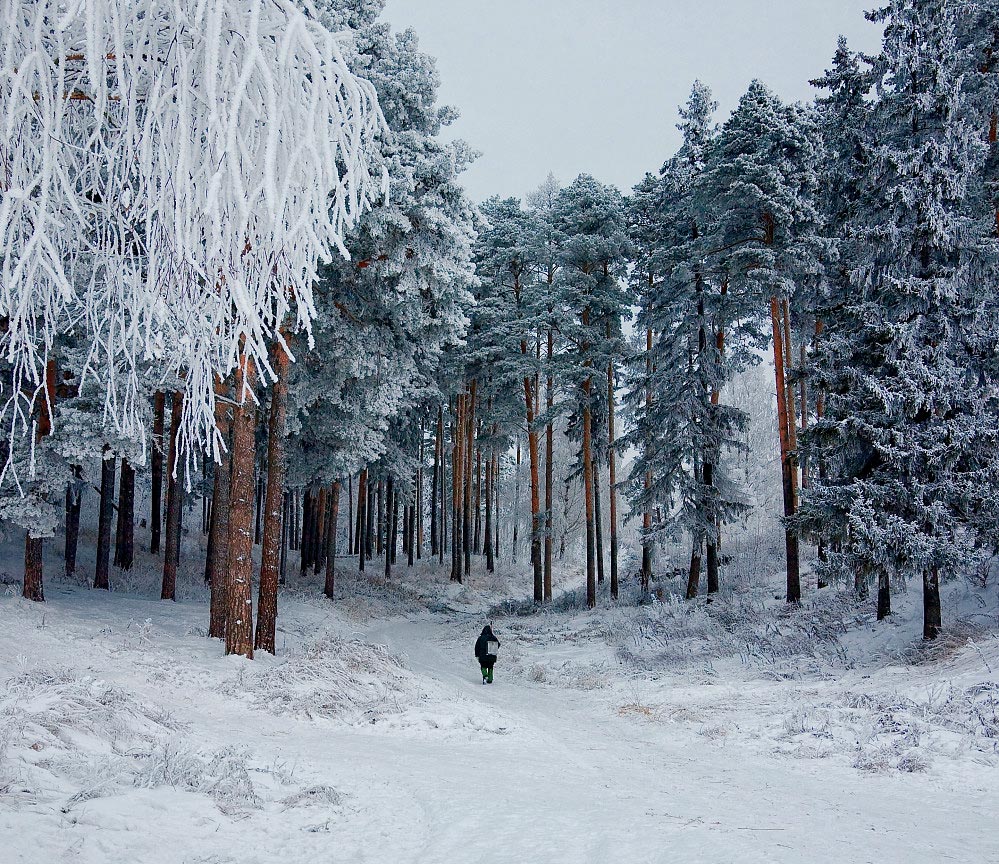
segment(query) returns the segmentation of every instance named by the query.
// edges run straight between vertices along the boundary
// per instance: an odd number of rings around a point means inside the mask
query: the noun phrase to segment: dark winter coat
[[[491,627],[487,625],[483,630],[475,644],[475,656],[478,660],[482,668],[492,668],[497,660],[497,656],[488,652],[488,642],[494,642],[499,646],[499,641],[492,632]]]

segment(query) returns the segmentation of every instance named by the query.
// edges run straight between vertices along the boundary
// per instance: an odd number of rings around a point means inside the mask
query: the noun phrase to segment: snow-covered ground
[[[281,599],[277,657],[224,658],[219,643],[204,637],[207,609],[195,575],[189,575],[183,603],[163,603],[138,576],[127,591],[107,593],[51,581],[44,605],[21,601],[12,585],[0,602],[0,863],[108,862],[246,864],[269,862],[477,862],[712,862],[999,862],[999,644],[996,608],[984,592],[952,585],[945,600],[964,614],[930,651],[916,647],[918,596],[897,596],[898,615],[884,626],[847,598],[831,592],[789,612],[766,591],[724,597],[712,606],[671,601],[586,613],[570,578],[556,610],[535,614],[520,602],[527,575],[476,576],[471,587],[453,586],[435,570],[397,568],[391,582],[344,573],[335,606],[316,596],[315,586],[291,586]],[[481,685],[471,643],[487,619],[503,642],[494,686]]]

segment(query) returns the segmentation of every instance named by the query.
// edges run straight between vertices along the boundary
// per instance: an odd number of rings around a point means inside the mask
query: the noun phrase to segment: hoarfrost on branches
[[[1,417],[9,441],[31,429],[35,402],[44,397],[44,368],[58,333],[76,331],[92,345],[83,370],[103,384],[106,420],[123,434],[141,436],[140,379],[153,368],[182,375],[186,392],[181,444],[186,453],[203,446],[216,455],[220,446],[214,423],[215,379],[231,372],[243,356],[269,375],[267,348],[279,327],[293,325],[308,331],[315,312],[312,289],[319,263],[347,253],[342,236],[378,192],[376,139],[385,129],[373,86],[350,72],[341,52],[341,39],[290,0],[74,0],[5,0],[0,7],[0,274],[0,316],[6,324],[0,342],[13,374]]]

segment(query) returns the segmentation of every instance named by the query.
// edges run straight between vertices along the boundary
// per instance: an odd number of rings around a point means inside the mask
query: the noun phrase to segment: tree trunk
[[[259,546],[262,542],[263,530],[264,508],[264,481],[262,476],[257,476],[255,482],[254,544]]]
[[[175,600],[177,574],[180,550],[180,524],[183,493],[183,462],[177,458],[178,434],[182,419],[183,394],[179,391],[175,391],[172,398],[171,421],[168,456],[167,513],[163,573],[161,595],[161,600]]]
[[[408,567],[413,567],[415,562],[416,548],[417,544],[414,541],[414,536],[416,532],[416,508],[414,504],[410,504],[408,510],[408,527],[409,543],[407,551],[408,556],[407,563]]]
[[[698,593],[701,568],[702,537],[695,537],[692,542],[692,549],[688,574],[688,579],[685,599],[692,600],[696,598]]]
[[[279,584],[282,585],[286,584],[286,576],[289,540],[290,533],[289,528],[291,508],[291,497],[288,492],[284,492],[282,498],[281,550],[279,566]]]
[[[482,551],[481,535],[482,531],[481,505],[482,485],[482,457],[481,448],[477,447],[475,454],[475,480],[474,503],[474,536],[473,551],[475,555],[480,555]]]
[[[386,488],[388,516],[391,527],[391,536],[386,535],[386,541],[384,545],[384,574],[386,578],[391,578],[391,566],[393,562],[393,549],[396,530],[396,525],[394,513],[395,502],[394,499],[395,495],[394,482],[392,475],[390,474],[387,480],[387,490]],[[389,528],[387,523],[386,529],[388,532]]]
[[[335,582],[335,563],[337,551],[337,531],[341,485],[340,481],[335,481],[332,486],[331,497],[331,524],[329,533],[326,560],[324,595],[331,600],[334,600]]]
[[[376,517],[376,495],[372,493],[372,483],[369,475],[366,475],[366,482],[367,488],[365,498],[366,504],[364,540],[365,538],[365,556],[369,561],[374,557],[376,526],[375,515]]]
[[[64,554],[66,576],[72,578],[75,574],[79,537],[81,506],[82,502],[82,486],[80,480],[82,470],[80,466],[73,466],[75,481],[67,486],[66,497],[65,542]]]
[[[221,400],[216,402],[215,414],[216,426],[223,443],[215,469],[213,489],[213,502],[209,532],[210,567],[207,575],[210,583],[210,608],[209,637],[225,639],[227,618],[228,544],[230,505],[229,501],[231,477],[231,431],[228,405]],[[224,388],[220,383],[217,387],[217,396],[225,395]]]
[[[154,397],[154,418],[151,460],[151,506],[150,525],[151,533],[149,550],[153,554],[159,554],[160,548],[162,521],[162,496],[164,453],[166,446],[164,438],[165,403],[165,392],[157,391]]]
[[[935,639],[939,634],[942,626],[941,603],[939,584],[939,570],[935,566],[923,571],[923,639],[929,641]]]
[[[312,524],[312,513],[314,506],[314,500],[311,490],[306,490],[304,494],[301,538],[300,543],[300,575],[303,580],[310,564],[310,557],[312,546],[311,540]]]
[[[461,514],[463,455],[464,436],[463,431],[463,405],[466,397],[462,394],[456,397],[454,414],[452,425],[452,533],[451,544],[452,560],[451,581],[462,583],[461,539],[463,520]]]
[[[877,621],[885,620],[891,613],[891,606],[890,583],[889,575],[886,569],[882,567],[878,569]]]
[[[325,562],[326,537],[327,525],[328,496],[326,487],[322,487],[319,492],[315,516],[316,525],[313,540],[312,562],[314,575],[318,575]]]
[[[238,654],[253,659],[252,598],[253,558],[253,512],[255,449],[255,406],[250,394],[255,382],[255,369],[253,359],[243,353],[236,371],[230,496],[230,511],[228,541],[228,558],[226,654]]]
[[[28,533],[25,540],[24,577],[22,595],[25,599],[37,602],[44,602],[43,579],[43,538],[34,538]]]
[[[286,464],[286,454],[287,372],[290,358],[277,340],[271,349],[271,366],[276,376],[271,389],[271,402],[268,423],[268,441],[266,490],[263,506],[264,510],[257,618],[253,648],[276,654],[276,626],[282,533],[282,518]]]
[[[111,528],[114,511],[114,500],[116,465],[116,457],[105,452],[101,467],[101,485],[94,589],[109,590],[109,561],[111,554]]]
[[[789,420],[787,395],[788,389],[784,360],[784,339],[782,333],[779,299],[775,295],[771,300],[771,312],[780,444],[782,475],[783,505],[785,518],[794,517],[796,506],[795,477],[796,472],[791,451],[791,426],[795,420]],[[800,602],[799,541],[791,526],[785,526],[785,537],[787,589],[786,598],[788,603]]]
[[[600,468],[598,462],[594,459],[593,470],[594,516],[594,527],[597,570],[597,578],[598,584],[602,584],[605,580],[602,509],[600,474]]]
[[[364,572],[365,566],[365,556],[366,540],[364,536],[365,522],[365,512],[367,508],[367,471],[365,467],[359,475],[358,489],[356,539],[359,572]]]
[[[512,515],[512,529],[511,560],[515,563],[517,562],[518,548],[518,535],[520,512],[521,470],[522,459],[521,446],[521,442],[518,435],[516,450],[515,477],[515,486],[514,505]]]
[[[610,561],[610,587],[612,599],[617,600],[619,592],[618,554],[617,513],[616,462],[615,445],[616,441],[615,430],[615,405],[614,364],[612,359],[608,364],[607,376],[608,424],[609,519]],[[607,328],[608,340],[611,336],[609,322]]]
[[[116,546],[114,560],[115,565],[126,571],[131,570],[134,562],[134,514],[135,472],[128,460],[123,458],[121,465],[121,474],[119,482],[119,494],[116,533]]]
[[[545,432],[545,523],[543,591],[544,602],[552,602],[553,551],[553,440],[554,427],[551,417],[554,405],[554,379],[550,370],[546,382],[546,413],[548,417]],[[554,343],[554,331],[550,326],[547,331],[547,358],[549,370],[553,367]]]
[[[43,538],[33,537],[29,528],[25,535],[24,559],[25,569],[22,587],[22,597],[35,602],[44,602],[44,583]],[[40,401],[35,443],[52,433],[52,412],[54,408],[56,395],[56,364],[54,359],[49,359],[46,363],[44,381],[44,398]]]
[[[494,478],[493,467],[494,459],[490,453],[486,458],[485,473],[485,498],[484,533],[486,564],[487,572],[494,573],[495,565],[493,546],[493,530],[492,507]]]
[[[591,437],[592,431],[592,422],[590,404],[592,382],[589,374],[583,384],[582,435],[582,446],[581,459],[583,467],[586,532],[586,588],[588,608],[595,608],[596,602],[595,531],[594,512],[595,504],[592,447]],[[588,326],[588,311],[583,311],[583,328]],[[590,362],[586,360],[586,366],[590,367]]]
[[[348,473],[348,510],[346,516],[348,539],[347,554],[352,555],[356,554],[354,543],[354,506],[353,483],[353,475]]]
[[[650,588],[652,569],[652,545],[651,540],[652,518],[652,508],[650,495],[652,483],[651,471],[646,470],[643,481],[646,499],[643,511],[642,552],[641,574],[640,576],[642,593],[647,594]],[[652,365],[653,333],[652,329],[646,329],[646,358],[645,363],[646,373],[645,403],[647,412],[651,412],[652,404],[652,391],[651,387]],[[650,276],[650,286],[653,278]]]
[[[467,406],[466,426],[465,431],[466,439],[464,455],[465,459],[464,472],[462,540],[462,545],[464,568],[464,575],[470,578],[471,564],[471,555],[472,529],[471,516],[472,494],[472,476],[474,465],[475,423],[476,403],[476,383],[474,379],[470,385]]]
[[[530,550],[534,581],[534,603],[544,602],[544,581],[541,545],[540,482],[538,433],[535,427],[535,396],[530,377],[524,376],[524,384],[531,488],[530,491],[531,521]],[[526,341],[522,341],[522,353],[526,354]]]
[[[439,551],[438,546],[439,539],[438,524],[438,512],[437,507],[438,503],[439,473],[441,468],[443,425],[443,407],[439,406],[437,423],[435,429],[433,472],[431,486],[431,555],[438,555]]]

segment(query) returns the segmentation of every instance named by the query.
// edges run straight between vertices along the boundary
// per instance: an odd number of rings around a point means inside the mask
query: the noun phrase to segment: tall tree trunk
[[[885,619],[891,614],[891,605],[890,582],[889,574],[886,568],[880,567],[878,571],[877,617],[878,622]]]
[[[284,492],[282,503],[281,551],[279,566],[279,584],[282,585],[286,584],[286,577],[289,540],[290,532],[291,497],[288,492]]]
[[[326,487],[322,487],[319,492],[315,516],[316,522],[316,528],[313,540],[313,565],[314,575],[319,575],[321,569],[325,562],[326,539],[328,508],[328,496]]]
[[[44,602],[44,583],[43,538],[32,536],[30,529],[25,534],[24,561],[25,567],[22,588],[22,597],[35,602]],[[38,421],[36,427],[36,444],[52,432],[52,412],[54,408],[56,395],[56,364],[54,359],[49,359],[46,363],[43,386],[43,397],[40,402]]]
[[[121,473],[119,483],[119,494],[116,533],[116,546],[114,558],[115,565],[126,571],[131,570],[134,562],[134,511],[135,489],[135,472],[127,459],[123,458],[121,465]]]
[[[482,457],[481,448],[477,447],[475,453],[475,480],[474,503],[474,533],[473,552],[477,555],[481,554],[482,550],[481,536],[482,530],[481,507],[482,481]]]
[[[182,419],[183,394],[179,391],[175,391],[172,399],[171,420],[168,455],[167,512],[163,574],[161,592],[161,600],[175,600],[180,544],[180,524],[183,493],[183,461],[178,458],[178,434]]]
[[[359,473],[358,489],[356,538],[358,563],[359,572],[364,572],[365,566],[365,559],[366,539],[364,535],[366,522],[365,513],[367,506],[367,469],[365,468]]]
[[[300,544],[300,575],[303,580],[310,565],[310,556],[312,548],[311,538],[312,526],[312,513],[314,506],[314,499],[311,490],[306,489],[304,493],[303,505],[302,530]]]
[[[642,553],[641,576],[641,589],[643,594],[647,594],[650,589],[652,566],[652,542],[651,538],[652,520],[652,506],[650,497],[652,482],[651,471],[647,470],[644,476],[644,486],[646,501],[643,511]],[[647,411],[651,413],[652,403],[652,390],[651,386],[652,366],[653,332],[651,328],[646,330],[646,379],[645,402]],[[650,285],[652,280],[650,275]]]
[[[472,525],[471,520],[472,490],[472,477],[474,465],[475,427],[476,401],[476,381],[472,380],[467,401],[467,411],[465,432],[466,436],[465,451],[463,502],[462,546],[465,577],[470,577],[471,565],[471,541]]]
[[[238,654],[253,659],[252,598],[253,558],[253,510],[255,450],[255,406],[250,392],[255,385],[255,366],[251,357],[242,353],[236,375],[230,496],[230,510],[228,544],[228,618],[226,630],[226,655]]]
[[[581,458],[583,469],[585,517],[586,523],[586,588],[588,608],[595,608],[596,604],[595,521],[594,477],[593,472],[591,399],[592,385],[591,362],[588,358],[584,364],[587,373],[582,388],[583,403],[582,410],[582,447]],[[589,308],[583,310],[581,318],[584,333],[589,326]],[[585,357],[589,347],[584,340],[581,346],[581,352]]]
[[[939,570],[935,566],[923,571],[923,639],[928,641],[936,638],[939,634],[942,626],[941,603],[939,583]]]
[[[66,497],[65,542],[64,554],[65,564],[65,575],[72,578],[75,574],[78,547],[82,499],[81,466],[73,466],[74,481],[67,486]]]
[[[438,546],[439,539],[438,522],[438,503],[439,473],[441,469],[443,426],[443,407],[439,406],[437,423],[435,428],[433,473],[431,484],[431,555],[438,555],[439,551]]]
[[[263,531],[265,485],[263,477],[258,475],[255,482],[255,505],[254,528],[254,544],[259,545],[262,543]]]
[[[334,600],[335,582],[335,565],[337,550],[337,531],[341,485],[339,480],[333,483],[331,494],[331,524],[328,539],[324,591],[324,595],[331,600]]]
[[[594,459],[593,470],[593,493],[595,546],[597,569],[597,578],[598,584],[602,584],[605,580],[602,510],[600,475],[599,463]]]
[[[153,435],[151,459],[151,503],[150,526],[151,533],[149,550],[153,554],[158,554],[160,550],[162,523],[162,496],[164,453],[166,446],[164,435],[165,407],[165,392],[157,391],[154,396],[154,414]]]
[[[386,525],[386,536],[384,546],[384,572],[386,579],[391,577],[391,566],[393,562],[393,548],[396,531],[395,510],[395,492],[393,476],[390,474],[387,480],[386,495],[388,518]]]
[[[210,584],[210,610],[209,633],[210,638],[225,639],[227,618],[228,544],[230,508],[231,460],[231,425],[228,405],[221,399],[216,402],[215,415],[216,427],[223,443],[219,451],[219,459],[214,468],[213,503],[209,533],[210,565],[208,576]],[[216,392],[220,396],[226,395],[225,386],[219,381]]]
[[[416,532],[416,508],[414,504],[410,504],[408,508],[408,526],[409,544],[407,550],[408,557],[407,564],[409,567],[413,567],[415,562],[416,545],[414,536]]]
[[[380,556],[383,550],[384,539],[387,535],[385,499],[385,483],[384,479],[379,479],[377,487],[377,543],[376,554]]]
[[[780,301],[775,295],[771,300],[771,312],[780,445],[784,515],[787,519],[794,516],[796,507],[795,478],[796,470],[792,460],[790,432],[794,420],[789,420],[787,395],[788,387],[784,359],[784,341],[781,322]],[[800,574],[798,537],[790,526],[785,526],[785,539],[787,588],[786,600],[790,603],[800,602]]]
[[[417,472],[416,473],[416,489],[415,496],[416,520],[414,529],[416,534],[416,547],[415,554],[417,560],[422,560],[424,537],[424,446],[426,430],[425,421],[421,420],[420,440]]]
[[[365,497],[366,505],[364,541],[365,539],[365,547],[364,554],[369,561],[374,557],[376,525],[375,519],[376,511],[376,496],[373,492],[370,474],[366,474],[366,481],[367,488]]]
[[[348,498],[347,525],[348,555],[352,555],[356,554],[354,543],[354,506],[353,483],[353,476],[348,473]]]
[[[258,604],[254,648],[276,654],[276,625],[281,551],[286,454],[287,372],[290,358],[277,340],[271,349],[271,364],[275,377],[271,390],[271,402],[268,423],[268,441],[266,491],[263,506],[264,511]]]
[[[554,350],[554,332],[552,327],[547,328],[547,359],[549,370],[546,381],[546,414],[548,418],[545,431],[545,523],[543,591],[544,602],[552,602],[553,551],[553,450],[554,430],[552,416],[554,405],[554,378],[552,373]]]
[[[692,600],[696,598],[698,593],[701,569],[701,556],[703,545],[703,539],[698,535],[692,539],[692,548],[688,576],[687,588],[686,592],[685,599]]]
[[[518,541],[520,510],[521,476],[521,442],[518,435],[516,450],[515,477],[515,485],[514,506],[512,516],[512,548],[511,560],[516,564],[519,546]]]
[[[530,552],[534,581],[534,603],[544,602],[544,583],[541,544],[540,485],[538,432],[535,425],[535,394],[530,377],[524,376],[524,385],[531,487],[530,492],[531,519]],[[526,341],[522,341],[522,353],[526,356]]]
[[[106,451],[102,460],[100,506],[99,512],[96,567],[95,572],[94,588],[109,590],[109,562],[111,551],[111,528],[114,511],[114,500],[116,465],[116,457]]]
[[[608,363],[607,376],[608,424],[609,519],[610,561],[610,583],[611,596],[614,600],[618,599],[619,589],[618,557],[616,464],[615,441],[615,389],[614,362],[612,358]],[[609,322],[607,328],[608,339],[612,336]]]
[[[461,538],[463,521],[461,516],[462,476],[464,460],[462,455],[464,442],[463,425],[463,406],[465,398],[464,393],[456,396],[452,425],[452,535],[451,542],[452,560],[451,581],[462,583]]]
[[[494,460],[492,454],[488,454],[485,467],[485,498],[484,531],[485,551],[487,572],[494,573],[495,563],[493,549],[493,529],[492,508],[494,476],[493,471],[493,464]]]

